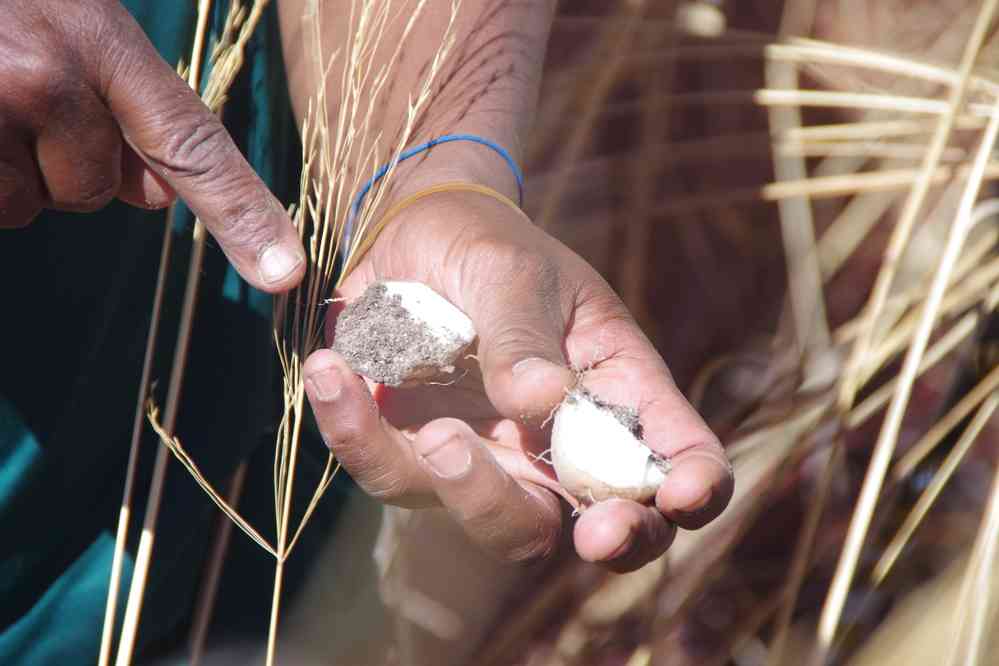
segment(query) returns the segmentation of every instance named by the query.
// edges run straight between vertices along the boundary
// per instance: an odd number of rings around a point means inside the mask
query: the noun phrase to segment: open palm
[[[327,349],[316,353],[306,363],[306,387],[325,439],[346,469],[372,495],[399,506],[446,506],[472,539],[506,559],[530,559],[549,554],[557,545],[565,514],[557,495],[564,495],[548,466],[537,458],[549,446],[546,422],[568,388],[580,380],[592,392],[609,401],[637,408],[649,448],[672,459],[673,470],[650,507],[623,500],[604,501],[584,510],[575,523],[574,544],[580,556],[619,569],[632,569],[661,554],[671,543],[677,525],[694,529],[714,518],[726,504],[732,489],[730,469],[718,442],[676,388],[665,365],[606,282],[579,257],[501,203],[473,192],[446,192],[411,205],[390,224],[343,285],[341,296],[350,301],[375,280],[410,280],[424,282],[470,316],[479,335],[477,348],[463,361],[452,382],[394,389],[369,383],[353,374],[339,355]]]

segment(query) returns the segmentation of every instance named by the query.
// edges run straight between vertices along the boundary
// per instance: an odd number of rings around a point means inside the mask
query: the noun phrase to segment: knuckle
[[[503,545],[510,531],[509,527],[512,517],[511,510],[516,504],[515,499],[520,497],[523,490],[512,477],[500,471],[496,463],[491,460],[488,464],[496,467],[495,471],[491,474],[481,476],[473,488],[469,488],[462,494],[461,501],[452,504],[451,510],[470,534],[476,535],[479,540],[491,545],[493,550],[504,551]]]
[[[48,18],[67,42],[82,45],[88,43],[92,45],[86,50],[94,51],[93,38],[101,33],[116,3],[112,3],[108,0],[82,0],[75,2],[62,4],[60,11],[51,13]]]
[[[627,307],[618,295],[601,278],[597,281],[591,281],[577,288],[577,306],[581,309],[600,314],[601,323],[614,328],[629,327],[634,326],[634,321]]]
[[[560,530],[556,529],[540,531],[540,532],[528,542],[516,545],[507,551],[505,558],[511,562],[521,564],[531,564],[545,561],[552,557],[558,548]]]
[[[26,226],[41,212],[42,203],[37,191],[26,183],[24,177],[11,165],[4,163],[0,163],[0,227],[15,228]]]
[[[104,179],[100,183],[84,188],[81,192],[78,199],[74,204],[81,212],[93,212],[101,209],[108,205],[115,197],[119,188],[119,184],[111,179]]]
[[[4,66],[21,65],[25,71],[34,72],[39,76],[45,71],[33,66],[55,63],[65,66],[84,67],[90,57],[98,57],[109,49],[105,47],[121,38],[113,26],[126,12],[119,2],[112,0],[78,0],[74,2],[60,2],[55,9],[51,3],[20,2],[11,7],[6,3],[3,10],[6,29],[0,39],[0,52],[15,54],[12,58],[0,60]]]
[[[594,358],[595,363],[614,359],[620,361],[630,361],[650,374],[668,374],[663,359],[651,344],[627,308],[612,292],[606,299],[588,300],[579,307],[577,311],[585,313],[576,317],[579,330],[586,330],[598,343],[599,353]]]
[[[468,252],[469,260],[477,265],[481,274],[492,275],[497,282],[508,283],[512,280],[534,283],[539,288],[547,292],[552,291],[558,282],[559,271],[553,260],[546,254],[532,246],[514,242],[507,239],[487,236],[474,240]]]
[[[330,450],[345,463],[349,462],[353,466],[363,466],[367,455],[364,447],[359,445],[362,440],[362,427],[353,419],[341,419],[336,424],[335,433],[328,430],[322,430],[322,439]]]
[[[387,503],[395,503],[407,494],[407,485],[402,477],[392,469],[381,468],[373,470],[371,475],[366,477],[362,483],[369,495],[379,501]]]
[[[456,507],[455,511],[468,532],[472,534],[489,549],[501,553],[507,552],[509,548],[506,524],[509,519],[505,505],[505,498],[496,493],[489,497],[480,499],[478,501],[462,507]]]
[[[359,483],[371,497],[383,503],[409,508],[425,508],[439,505],[436,494],[421,487],[415,480],[409,467],[394,457],[382,457],[375,460],[359,474],[355,475]]]
[[[92,83],[98,83],[104,62],[120,50],[116,46],[128,41],[125,20],[129,16],[120,3],[113,0],[81,0],[73,3],[62,3],[59,12],[53,12],[47,18],[66,54],[73,54],[73,62],[77,63],[79,68],[94,75]]]
[[[41,207],[38,203],[33,204],[24,201],[16,202],[12,202],[0,196],[0,228],[10,228],[14,229],[28,226],[41,211]]]
[[[245,247],[262,247],[274,241],[277,233],[268,223],[269,215],[274,209],[274,205],[269,198],[257,195],[237,196],[223,198],[223,204],[220,208],[220,217],[217,221],[215,233],[224,237],[228,242]]]
[[[108,205],[115,196],[117,189],[112,186],[108,186],[102,189],[81,193],[79,198],[75,201],[69,202],[66,205],[76,211],[83,213],[93,213],[98,211]]]
[[[509,312],[484,312],[485,315],[502,315],[502,320],[508,323],[510,334],[518,333],[516,329],[521,328],[520,332],[535,338],[537,325],[543,323],[550,325],[558,321],[562,310],[562,292],[563,280],[560,267],[553,257],[541,248],[500,238],[486,237],[473,240],[460,268],[463,275],[470,276],[471,284],[479,294],[509,293],[513,287],[527,296],[516,308],[509,308],[510,300],[506,298],[488,299],[481,305],[486,308],[508,308]],[[533,321],[524,321],[521,327],[517,321],[519,315]],[[537,317],[542,317],[544,322],[538,321]]]
[[[601,321],[596,328],[600,340],[615,341],[633,341],[637,333],[637,324],[628,310],[623,307],[619,308],[608,308],[597,311],[602,313]],[[648,355],[653,354],[652,350],[645,349],[644,345],[640,350],[627,349],[632,355],[639,351]]]
[[[338,424],[335,436],[324,432],[323,438],[327,445],[337,458],[370,496],[381,501],[393,503],[405,496],[409,485],[405,474],[393,460],[385,458],[376,446],[369,445],[370,438],[365,435],[368,430],[361,424],[349,419],[343,419]]]
[[[37,127],[44,124],[44,118],[53,112],[71,106],[81,87],[74,73],[75,68],[71,59],[60,57],[57,49],[47,53],[41,53],[33,49],[24,51],[16,61],[4,60],[0,65],[0,78],[4,92],[4,106],[6,113],[22,124]]]
[[[512,314],[502,328],[494,332],[490,339],[488,352],[492,357],[507,358],[513,358],[522,354],[527,350],[534,350],[538,345],[544,343],[543,339],[538,338],[544,333],[538,330],[537,322],[533,321],[519,321]]]
[[[230,145],[225,128],[219,120],[205,110],[204,114],[200,113],[182,112],[171,114],[164,114],[164,124],[170,128],[162,132],[163,139],[158,149],[146,151],[147,155],[159,169],[167,171],[176,177],[194,180],[205,180],[210,178],[223,162],[220,158],[228,155]]]
[[[561,529],[560,522],[539,511],[532,525],[524,524],[522,516],[516,519],[520,525],[515,529],[510,528],[511,518],[507,504],[509,497],[505,497],[478,507],[474,514],[464,514],[463,519],[466,530],[487,550],[508,562],[523,564],[530,564],[547,559],[554,553],[558,546]]]
[[[22,177],[18,169],[12,165],[4,162],[0,162],[0,202],[10,201],[22,188]]]
[[[538,506],[526,497],[527,491],[510,478],[501,491],[491,493],[471,505],[457,509],[458,516],[468,534],[483,547],[506,561],[525,564],[541,561],[551,556],[557,549],[560,542],[561,524],[560,515],[552,515],[547,506]],[[525,501],[531,504],[535,513],[533,522],[526,521],[522,511],[517,511],[517,515],[511,515],[511,508],[520,504],[510,500],[518,495],[524,497]]]
[[[118,2],[110,0],[81,0],[77,2],[59,3],[57,12],[46,8],[44,3],[16,3],[14,8],[4,10],[4,16],[13,27],[0,35],[0,90],[6,115],[36,129],[44,125],[49,117],[75,113],[78,101],[87,90],[97,88],[96,68],[122,40],[121,31],[115,27],[127,13]]]

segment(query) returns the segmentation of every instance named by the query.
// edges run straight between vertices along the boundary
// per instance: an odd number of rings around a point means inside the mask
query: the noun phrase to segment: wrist
[[[375,219],[373,233],[376,237],[391,217],[425,196],[449,190],[474,190],[508,204],[519,213],[523,196],[524,178],[519,166],[508,150],[492,140],[477,134],[461,133],[449,133],[402,149],[392,161],[379,168],[354,196],[344,234],[353,256],[356,248],[363,254],[363,246],[370,246],[374,239],[354,239],[354,228],[358,216],[364,215],[368,221],[361,223],[365,229]],[[495,166],[482,162],[480,155],[468,150],[454,152],[463,154],[448,156],[447,160],[439,159],[432,149],[457,143],[460,148],[470,145],[483,147],[502,160],[507,169],[496,172]],[[378,200],[365,208],[365,199],[374,186],[379,186]],[[510,177],[515,182],[517,193],[516,203],[501,191],[509,189]],[[506,180],[497,175],[508,171],[509,175]],[[387,185],[382,180],[387,178],[392,181]]]
[[[417,192],[443,183],[460,182],[483,186],[494,190],[515,202],[520,201],[520,188],[515,172],[500,153],[490,147],[470,141],[454,141],[433,146],[424,154],[399,164],[386,203],[390,206]],[[515,161],[519,157],[507,146],[503,146]]]
[[[349,272],[366,253],[393,218],[426,197],[439,193],[469,191],[487,196],[508,206],[517,214],[524,216],[520,203],[523,198],[523,176],[512,155],[500,145],[482,136],[462,133],[442,135],[433,140],[418,144],[401,152],[392,183],[373,213],[372,221],[365,228],[364,237],[350,241],[352,250],[343,271]],[[378,170],[356,196],[352,208],[354,212],[361,210],[361,203],[373,184],[389,174],[388,166]],[[460,148],[461,155],[449,155],[447,161],[438,157],[433,148],[453,146]],[[492,153],[496,158],[493,165],[486,162],[470,148],[484,148],[480,153]],[[516,191],[516,201],[502,191]],[[348,224],[346,235],[352,237],[352,224]],[[406,162],[417,157],[414,165]],[[503,162],[498,172],[497,162]],[[507,174],[505,180],[501,174]]]

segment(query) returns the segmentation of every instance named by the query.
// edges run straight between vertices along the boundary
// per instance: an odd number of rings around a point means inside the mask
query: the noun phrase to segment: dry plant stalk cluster
[[[410,98],[402,128],[394,137],[384,137],[374,120],[400,53],[429,0],[418,0],[410,6],[375,0],[352,0],[348,19],[352,40],[330,54],[324,46],[321,26],[323,0],[311,0],[306,11],[312,29],[311,58],[318,71],[326,74],[338,58],[342,61],[342,78],[335,82],[322,75],[301,130],[303,168],[300,183],[300,201],[289,210],[309,257],[306,277],[298,288],[274,299],[274,338],[283,373],[283,411],[275,447],[274,480],[275,539],[269,539],[240,515],[235,503],[211,486],[174,432],[206,234],[203,225],[197,221],[175,358],[164,412],[147,396],[170,246],[172,213],[168,215],[150,332],[110,585],[100,661],[109,663],[115,625],[117,595],[131,507],[140,428],[144,412],[163,445],[158,454],[116,662],[120,666],[131,663],[153,541],[168,452],[172,453],[229,519],[276,560],[273,597],[266,655],[267,665],[275,663],[284,565],[339,466],[330,454],[311,500],[295,525],[291,501],[305,411],[302,365],[309,354],[323,345],[322,306],[368,248],[375,214],[390,187],[398,159],[419,122],[454,40],[453,27],[461,0],[451,1],[450,18],[438,49]],[[232,0],[225,26],[211,54],[212,72],[203,86],[202,98],[213,111],[220,112],[243,61],[244,50],[269,0],[255,0],[248,11],[238,0]],[[200,0],[190,67],[180,66],[192,87],[197,87],[212,0]],[[212,612],[199,607],[199,618],[192,630],[191,659],[195,664],[202,656],[205,628]],[[351,207],[363,184],[386,163],[391,167],[371,188],[360,207]],[[389,25],[404,23],[401,38],[391,46],[383,40]],[[214,589],[200,597],[211,605]],[[388,59],[375,58],[388,50]]]
[[[620,2],[609,16],[581,2],[558,19],[555,29],[574,35],[575,58],[548,76],[529,160],[534,175],[528,208],[545,225],[603,269],[670,360],[685,331],[661,320],[655,255],[664,233],[687,254],[709,257],[711,241],[749,249],[744,266],[764,264],[789,288],[765,326],[736,331],[713,350],[689,345],[701,368],[676,364],[677,375],[729,445],[737,476],[737,493],[723,517],[702,531],[682,535],[666,557],[629,576],[600,575],[566,566],[486,642],[477,664],[662,664],[987,663],[999,521],[999,480],[976,498],[985,509],[979,526],[955,494],[953,478],[991,461],[980,449],[999,401],[998,356],[984,353],[967,386],[945,400],[939,398],[972,351],[995,345],[995,332],[984,334],[999,302],[998,203],[982,193],[999,172],[993,149],[999,129],[999,76],[981,54],[993,45],[996,1],[966,5],[919,58],[877,50],[811,39],[826,3],[791,3],[766,27],[690,37],[671,3]],[[368,65],[391,14],[388,3],[358,0],[350,17],[356,39],[332,55],[347,62],[331,106],[325,86],[318,91],[303,130],[302,198],[293,215],[310,257],[309,273],[301,288],[275,303],[275,338],[285,375],[284,412],[275,453],[275,540],[268,540],[201,478],[202,485],[231,519],[276,559],[275,591],[268,657],[273,661],[283,564],[337,467],[330,457],[312,501],[296,524],[290,504],[303,411],[301,362],[322,341],[318,304],[335,288],[334,258],[341,253],[349,270],[366,247],[364,238],[388,179],[369,194],[348,239],[342,238],[353,195],[379,164],[399,154],[431,93],[431,80],[452,45],[448,36],[411,106],[406,131],[389,142],[370,125],[371,111],[389,72]],[[708,174],[720,159],[758,159],[764,150],[773,164],[773,182]],[[169,395],[164,419],[153,418],[162,440],[197,478],[201,476],[173,433]],[[714,90],[727,79],[701,70],[728,65],[760,86]],[[760,235],[783,244],[782,267],[748,228],[753,224],[773,227]],[[594,206],[601,180],[623,189],[621,201]],[[693,114],[702,114],[704,137],[678,139]],[[948,502],[965,511],[962,520],[930,520]],[[317,25],[313,46],[317,67],[329,66]],[[736,26],[756,3],[725,7]],[[781,548],[790,529],[767,529],[786,522],[796,526],[793,547]],[[619,137],[627,124],[639,149],[630,149]],[[717,305],[696,299],[706,315],[718,315]],[[627,175],[622,186],[608,176],[617,166]],[[769,335],[763,342],[746,342],[747,331]],[[661,196],[667,175],[681,185]],[[738,133],[717,131],[726,121],[738,125]]]
[[[172,250],[172,226],[175,209],[172,205],[165,218],[164,236],[137,402],[111,572],[98,662],[102,666],[110,663],[117,614],[116,609],[128,530],[131,518],[138,453],[165,290],[167,271]],[[115,663],[119,666],[127,666],[132,661],[152,553],[168,458],[167,448],[158,449],[149,490],[142,530],[137,550]],[[245,46],[255,29],[267,4],[266,0],[256,0],[249,11],[237,0],[231,4],[221,33],[211,52],[212,71],[205,85],[202,97],[208,107],[216,113],[221,112],[228,91],[243,63]],[[192,249],[166,403],[166,413],[160,428],[164,434],[172,432],[176,421],[207,233],[199,219],[194,226]],[[196,90],[201,80],[202,61],[212,0],[199,0],[190,66],[179,64],[179,71]]]
[[[645,2],[562,7],[551,55],[558,57],[559,35],[578,47],[548,72],[529,167],[534,185],[528,209],[605,273],[660,347],[694,400],[726,441],[736,473],[736,494],[722,518],[698,532],[682,533],[664,559],[630,575],[602,575],[584,566],[566,567],[481,649],[477,663],[572,664],[980,664],[991,663],[999,482],[994,469],[999,373],[995,326],[999,294],[999,206],[988,184],[998,176],[999,79],[985,53],[995,52],[996,2],[963,2],[953,23],[920,25],[931,45],[915,55],[893,51],[892,33],[872,49],[804,37],[828,29],[835,2],[785,3],[783,14],[762,3],[725,3],[730,25],[722,35],[706,35],[686,23],[692,12]],[[749,303],[728,310],[668,287],[671,277],[704,288],[719,302],[746,280]],[[688,252],[690,274],[670,273],[670,256]],[[714,347],[683,342],[717,329]],[[859,19],[875,9],[863,2],[850,5]],[[567,128],[558,124],[568,108],[578,120]],[[754,183],[755,174],[769,171],[774,180]],[[978,478],[975,492],[957,485]],[[741,168],[718,169],[734,159]]]

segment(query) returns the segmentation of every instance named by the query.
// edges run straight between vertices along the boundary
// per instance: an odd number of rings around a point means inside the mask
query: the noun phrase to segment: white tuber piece
[[[354,371],[382,384],[397,386],[427,380],[454,371],[454,364],[475,339],[476,332],[470,319],[456,307],[425,284],[406,281],[382,281],[371,284],[361,296],[346,307],[337,320],[333,349],[342,354]]]
[[[653,498],[670,469],[669,461],[655,453],[643,443],[637,433],[640,429],[636,413],[632,410],[604,404],[583,389],[576,388],[569,393],[556,412],[553,425],[551,455],[557,478],[564,488],[583,503],[593,502],[615,497],[647,502]]]
[[[452,345],[457,348],[456,354],[469,345],[477,335],[472,321],[459,309],[424,283],[409,281],[383,281],[387,296],[398,296],[400,305],[416,320],[425,324],[441,341],[450,341]]]

